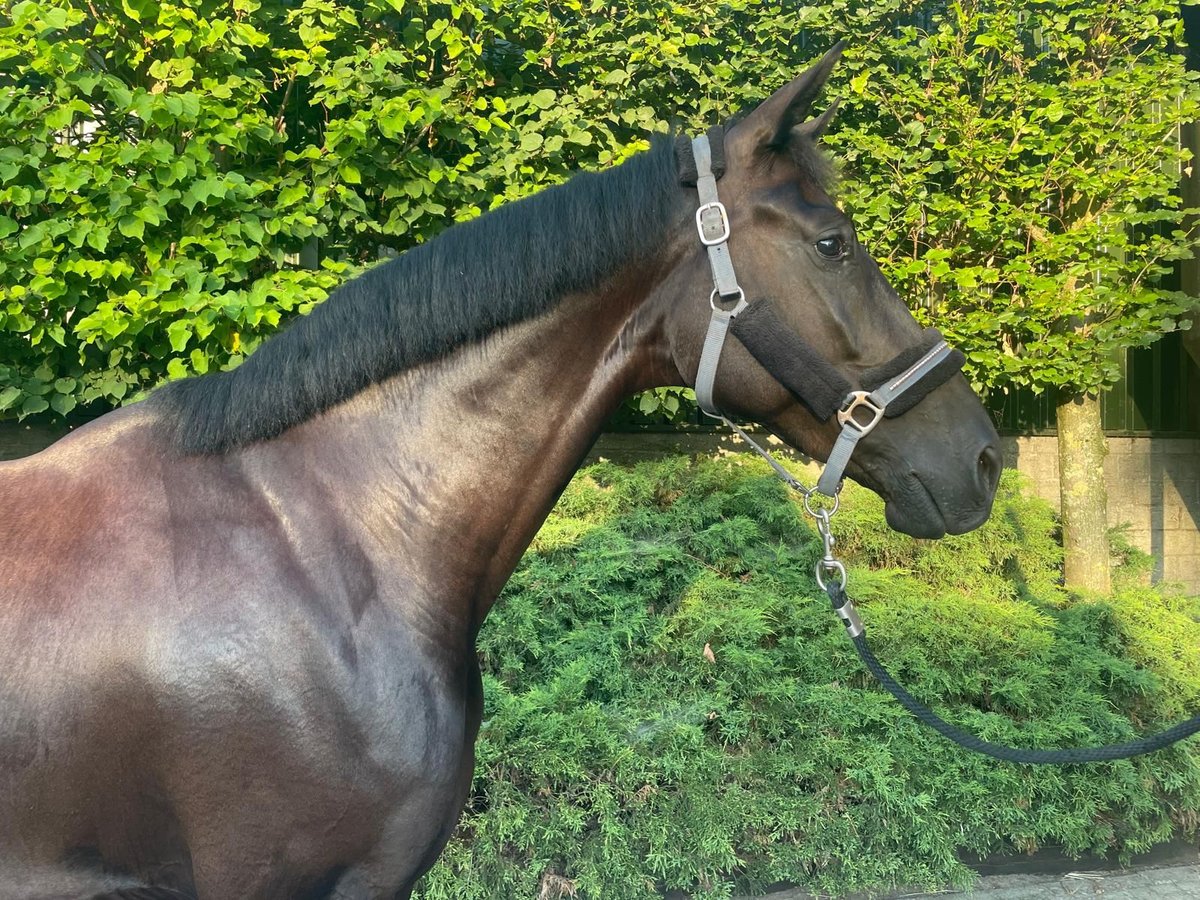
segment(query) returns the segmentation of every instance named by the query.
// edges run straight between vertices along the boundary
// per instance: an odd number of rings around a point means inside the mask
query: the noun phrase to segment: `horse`
[[[662,135],[645,151],[602,173],[588,173],[483,215],[358,276],[269,340],[236,369],[170,383],[139,402],[104,415],[35,456],[0,464],[0,892],[6,900],[357,900],[408,897],[448,841],[469,792],[483,697],[474,641],[502,587],[609,416],[628,395],[660,385],[694,385],[714,297],[706,250],[696,233],[696,191],[682,184],[675,141]],[[837,48],[722,132],[726,242],[748,304],[770,297],[778,319],[852,385],[924,334],[831,198],[830,169],[818,143],[833,111],[811,112],[839,52]],[[857,449],[846,473],[883,496],[891,527],[928,539],[975,528],[988,517],[1000,469],[997,432],[965,378],[957,370],[902,416],[882,419]],[[734,339],[727,341],[713,388],[714,403],[730,415],[758,422],[794,447],[823,460],[840,434]]]

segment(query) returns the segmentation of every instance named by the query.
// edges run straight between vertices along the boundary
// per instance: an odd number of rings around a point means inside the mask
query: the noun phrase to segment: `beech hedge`
[[[814,6],[741,0],[615,4],[593,0],[440,3],[396,0],[21,0],[0,5],[0,417],[64,415],[79,406],[100,409],[134,399],[163,380],[235,365],[285,320],[308,309],[357,268],[435,236],[447,226],[587,168],[610,166],[642,148],[653,130],[705,126],[758,102],[842,37],[849,47],[831,89],[845,102],[829,144],[845,167],[840,199],[855,213],[863,238],[922,317],[934,321],[965,349],[978,386],[1103,386],[1113,379],[1112,351],[1147,342],[1187,321],[1193,300],[1159,287],[1172,260],[1190,252],[1188,222],[1174,189],[1190,155],[1178,145],[1178,125],[1197,117],[1197,85],[1183,64],[1178,3],[1162,0],[960,0],[834,0]],[[680,392],[664,389],[641,398],[644,413],[679,415]]]

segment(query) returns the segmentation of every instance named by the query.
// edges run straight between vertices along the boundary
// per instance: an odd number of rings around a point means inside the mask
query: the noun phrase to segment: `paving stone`
[[[1083,900],[1098,898],[1105,900],[1198,900],[1200,896],[1200,865],[1181,865],[1130,871],[1076,872],[1065,875],[999,875],[980,878],[971,892],[963,892],[947,890],[931,892],[909,891],[893,892],[877,900],[905,900],[936,897],[978,900],[1060,900],[1071,897]],[[760,900],[824,900],[818,896],[795,889],[769,894]],[[865,900],[865,895],[855,895],[844,900]],[[752,900],[745,896],[733,900]]]

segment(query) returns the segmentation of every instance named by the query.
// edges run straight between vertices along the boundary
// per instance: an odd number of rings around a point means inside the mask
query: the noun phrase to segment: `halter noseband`
[[[912,407],[961,368],[965,360],[960,352],[949,347],[936,329],[925,329],[921,341],[882,365],[863,374],[859,390],[810,345],[780,320],[769,300],[761,299],[748,304],[743,288],[738,284],[728,247],[730,228],[727,212],[718,198],[716,183],[725,170],[723,131],[719,126],[690,141],[681,136],[676,146],[681,185],[696,187],[699,203],[695,219],[701,243],[706,247],[715,286],[709,299],[712,311],[696,378],[695,391],[699,407],[708,415],[726,423],[764,457],[787,482],[807,495],[812,492],[800,485],[754,441],[716,407],[713,396],[716,373],[727,334],[731,331],[758,362],[824,423],[836,414],[842,429],[814,490],[835,497],[856,443],[873,430],[882,417],[896,417]]]

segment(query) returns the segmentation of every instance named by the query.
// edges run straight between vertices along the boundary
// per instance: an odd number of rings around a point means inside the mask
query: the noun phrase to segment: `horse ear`
[[[826,82],[831,71],[843,52],[845,41],[838,41],[820,60],[791,82],[776,92],[755,110],[755,118],[761,116],[766,130],[764,148],[776,152],[784,151],[793,138],[794,131],[799,125],[802,132],[815,139],[823,133],[832,119],[837,103],[833,104],[817,119],[809,119],[810,108]]]
[[[818,140],[827,130],[835,115],[840,103],[840,98],[835,98],[821,115],[815,118],[807,120],[793,129],[792,134],[800,135],[814,141]]]

